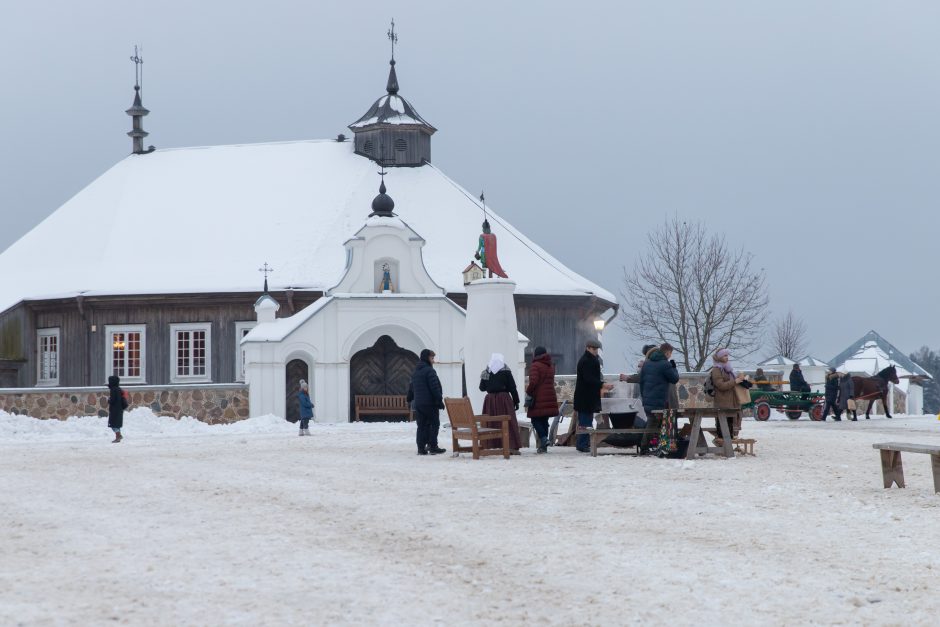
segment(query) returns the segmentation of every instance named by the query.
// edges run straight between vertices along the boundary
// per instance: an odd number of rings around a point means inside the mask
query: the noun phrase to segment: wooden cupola
[[[396,73],[393,47],[386,93],[378,99],[364,115],[348,127],[354,134],[354,144],[355,152],[374,160],[386,167],[411,167],[420,166],[431,161],[431,136],[437,130],[421,117],[410,103],[399,95],[399,86]],[[391,40],[398,41],[393,29],[388,33]]]

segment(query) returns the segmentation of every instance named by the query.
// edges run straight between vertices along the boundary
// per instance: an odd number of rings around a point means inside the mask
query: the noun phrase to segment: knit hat
[[[301,379],[299,382],[299,385],[302,390],[307,390],[308,388],[308,384],[305,380]]]
[[[656,348],[656,344],[646,344],[642,347],[641,351],[644,357],[648,355],[650,351]]]
[[[543,346],[539,346],[534,349],[533,357],[537,357],[543,354],[547,353],[547,349]]]

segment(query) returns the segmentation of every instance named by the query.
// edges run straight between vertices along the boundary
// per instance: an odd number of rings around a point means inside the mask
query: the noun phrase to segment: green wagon
[[[743,408],[753,408],[756,420],[765,421],[769,419],[772,408],[782,411],[792,420],[798,420],[803,412],[807,413],[811,420],[817,421],[822,420],[822,414],[824,406],[824,394],[817,392],[802,392],[761,390],[754,386],[749,390],[751,402],[743,406]]]

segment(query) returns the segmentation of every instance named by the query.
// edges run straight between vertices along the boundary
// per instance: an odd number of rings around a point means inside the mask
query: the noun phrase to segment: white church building
[[[618,306],[615,294],[570,269],[431,162],[432,135],[437,132],[400,93],[394,58],[383,93],[348,128],[353,137],[239,145],[144,149],[144,109],[138,84],[130,110],[132,150],[0,255],[0,389],[80,389],[103,386],[112,374],[125,385],[155,392],[174,386],[222,386],[242,390],[246,382],[271,381],[281,398],[251,396],[266,409],[293,419],[297,415],[296,390],[301,378],[313,383],[319,417],[347,421],[355,395],[403,395],[421,348],[434,349],[447,394],[474,393],[485,360],[473,351],[504,353],[507,363],[516,365],[520,332],[526,337],[525,358],[539,345],[547,347],[559,374],[572,374],[587,340],[596,337],[595,323],[614,319]],[[488,279],[482,288],[461,273],[472,261],[484,218],[490,224],[509,283]],[[368,214],[382,168],[401,217]],[[486,337],[498,335],[498,352],[486,343],[466,343],[467,330],[477,324]],[[489,302],[499,321],[481,324],[473,300]],[[265,263],[274,269],[262,293],[258,268]]]
[[[502,352],[520,382],[524,372],[524,351],[529,339],[517,331],[513,302],[514,282],[502,279],[480,279],[467,286],[469,297],[468,307],[478,319],[467,326],[468,311],[454,303],[428,273],[421,253],[426,241],[391,210],[395,207],[383,183],[364,224],[345,244],[348,263],[340,281],[319,300],[289,318],[275,318],[279,304],[266,293],[256,302],[257,324],[242,341],[252,415],[286,415],[287,363],[300,359],[307,365],[318,421],[345,421],[352,408],[350,369],[356,354],[383,342],[418,355],[426,347],[436,353],[435,367],[446,396],[479,395],[476,389],[464,390],[464,364],[472,374],[482,370],[491,352]],[[410,371],[411,361],[399,372],[404,379]]]

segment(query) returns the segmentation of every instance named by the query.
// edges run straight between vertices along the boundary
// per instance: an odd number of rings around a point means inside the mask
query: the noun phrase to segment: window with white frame
[[[236,331],[235,336],[236,374],[236,381],[245,382],[245,352],[241,345],[242,340],[258,322],[252,321],[245,322],[236,322],[235,327]]]
[[[116,375],[125,383],[144,383],[146,379],[145,361],[146,335],[146,329],[145,325],[120,326],[107,325],[106,330],[106,336],[108,344],[106,352],[107,357],[106,372],[107,376]]]
[[[191,324],[171,324],[170,329],[170,342],[171,382],[206,382],[211,380],[211,323],[193,323]]]
[[[53,386],[58,385],[59,375],[59,360],[60,332],[58,328],[47,328],[37,330],[37,359],[38,369],[37,384],[43,386]]]

